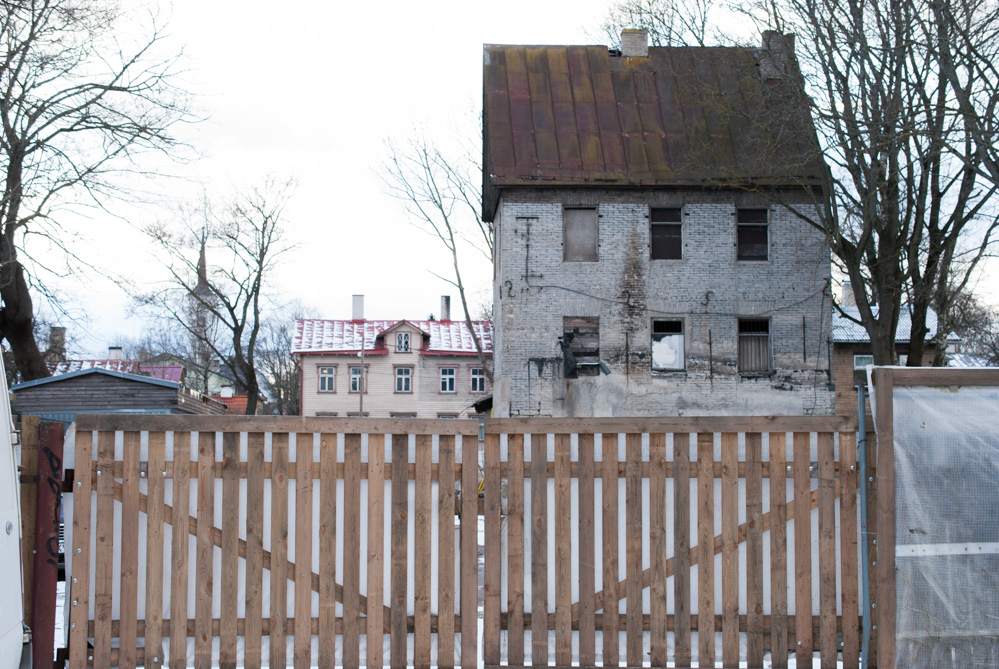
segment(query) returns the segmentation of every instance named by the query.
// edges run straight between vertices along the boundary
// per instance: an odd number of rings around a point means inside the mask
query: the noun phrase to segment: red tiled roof
[[[248,402],[248,397],[245,395],[234,395],[229,397],[225,397],[218,395],[213,395],[211,398],[223,403],[226,407],[226,414],[237,414],[241,415],[245,413]]]
[[[429,339],[422,350],[431,354],[476,354],[476,349],[472,337],[464,321],[395,320],[362,321],[342,320],[298,319],[296,324],[292,347],[292,354],[313,353],[347,353],[360,352],[363,338],[365,352],[382,353],[387,351],[382,336],[387,331],[403,323],[407,323],[427,335]],[[473,321],[472,325],[486,354],[492,354],[492,321]]]

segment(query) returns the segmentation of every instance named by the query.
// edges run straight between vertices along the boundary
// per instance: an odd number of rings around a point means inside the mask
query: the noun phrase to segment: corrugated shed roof
[[[184,368],[179,365],[150,365],[132,360],[104,359],[92,359],[88,360],[75,360],[46,363],[50,373],[54,376],[91,369],[100,369],[137,375],[144,375],[149,377],[178,383],[182,383],[184,375]]]
[[[947,367],[963,368],[996,367],[987,358],[975,354],[965,353],[947,353]]]
[[[429,339],[421,350],[425,353],[436,354],[475,354],[476,350],[471,334],[463,321],[395,320],[356,321],[344,320],[300,319],[296,321],[292,349],[292,354],[313,353],[343,353],[360,352],[363,338],[365,353],[382,353],[387,352],[383,334],[402,323],[407,323],[427,335]],[[473,326],[485,353],[492,354],[492,323],[488,321],[472,321]]]
[[[23,382],[10,387],[11,391],[52,383],[62,382],[76,377],[93,374],[101,374],[127,380],[174,388],[180,388],[180,383],[114,370],[110,370],[98,367],[79,370],[53,376],[46,378]]]
[[[849,319],[834,308],[832,330],[834,343],[858,343],[869,342],[869,336],[862,325]],[[896,329],[896,343],[908,343],[912,324],[909,308],[903,306],[900,312],[898,323]],[[928,340],[935,336],[937,327],[937,313],[929,308],[926,319],[928,331],[926,336]],[[857,307],[842,307],[844,312],[859,320],[859,311]],[[948,342],[959,342],[960,338],[953,334],[948,337]],[[875,315],[879,312],[877,307],[873,308]]]
[[[500,188],[519,186],[618,186],[703,185],[707,182],[746,180],[761,184],[822,183],[822,166],[805,96],[793,57],[787,61],[791,76],[763,80],[760,67],[774,71],[770,50],[739,47],[650,47],[647,58],[612,56],[604,46],[538,46],[484,45],[484,216],[491,221]],[[793,50],[793,38],[787,37],[778,41]]]

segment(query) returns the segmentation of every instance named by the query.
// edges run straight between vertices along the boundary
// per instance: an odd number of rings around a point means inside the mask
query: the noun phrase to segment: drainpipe
[[[868,525],[868,479],[866,465],[867,455],[866,432],[866,413],[865,400],[868,396],[866,387],[857,385],[856,389],[858,394],[858,426],[859,430],[858,447],[858,470],[860,481],[860,492],[862,571],[862,590],[863,610],[861,666],[866,669],[868,665],[871,625],[870,576],[870,564],[868,538],[869,534]]]

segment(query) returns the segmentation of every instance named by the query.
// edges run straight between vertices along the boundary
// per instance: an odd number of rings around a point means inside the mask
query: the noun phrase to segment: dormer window
[[[411,352],[411,336],[409,332],[396,333],[396,352]]]

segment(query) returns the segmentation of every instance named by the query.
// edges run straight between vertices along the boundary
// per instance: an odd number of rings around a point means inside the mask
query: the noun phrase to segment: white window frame
[[[413,368],[409,366],[400,366],[395,368],[395,393],[406,394],[412,393]],[[400,390],[400,381],[405,381],[405,388]]]
[[[319,393],[336,393],[336,373],[337,369],[335,365],[317,365],[317,384]]]
[[[363,387],[365,393],[367,393],[367,386],[366,382],[367,370],[367,365],[364,365],[363,373],[360,372],[355,375],[354,370],[361,370],[361,365],[351,365],[349,368],[349,393],[358,393],[361,391],[357,388]]]
[[[441,366],[439,369],[439,392],[442,394],[452,394],[456,393],[456,389],[457,367],[453,366]]]
[[[396,333],[396,352],[401,353],[407,353],[411,352],[411,333],[407,332]]]
[[[483,394],[487,392],[487,378],[483,367],[470,367],[470,378],[469,385],[470,393],[475,394]],[[481,386],[480,389],[476,389],[477,384]]]
[[[856,370],[861,369],[865,369],[869,365],[873,365],[873,355],[868,354],[860,355],[855,354],[853,357],[854,360],[853,367]]]

